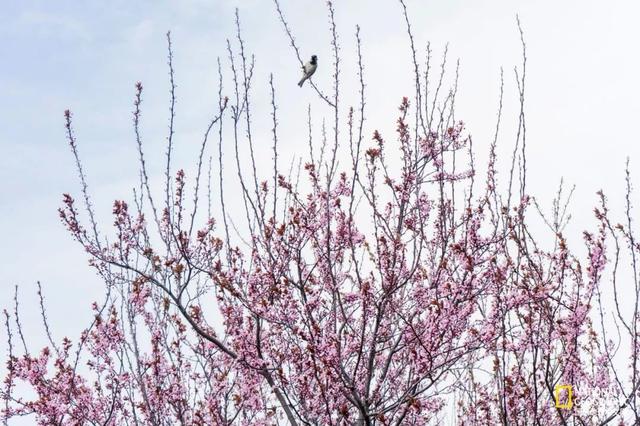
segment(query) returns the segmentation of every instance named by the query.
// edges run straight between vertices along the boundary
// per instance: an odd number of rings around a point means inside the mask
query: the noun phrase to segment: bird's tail
[[[303,86],[303,84],[307,78],[306,76],[304,77],[299,81],[298,86],[301,87]]]

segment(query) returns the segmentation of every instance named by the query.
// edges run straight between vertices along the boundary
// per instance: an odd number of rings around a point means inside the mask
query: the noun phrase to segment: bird
[[[299,82],[297,86],[302,87],[303,83],[312,76],[315,72],[317,68],[317,57],[316,55],[312,55],[310,61],[305,64],[302,68],[303,72],[303,76],[301,80]]]

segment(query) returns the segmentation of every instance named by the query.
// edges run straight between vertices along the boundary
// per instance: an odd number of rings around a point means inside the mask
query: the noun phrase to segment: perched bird
[[[317,68],[317,57],[316,55],[312,55],[310,61],[308,62],[302,67],[303,71],[303,76],[301,80],[299,82],[297,86],[302,87],[303,83],[314,74]]]

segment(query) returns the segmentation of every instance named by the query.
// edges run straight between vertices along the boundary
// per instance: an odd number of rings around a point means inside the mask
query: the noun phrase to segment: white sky
[[[76,337],[90,317],[90,302],[100,298],[103,286],[87,265],[87,258],[62,227],[57,212],[63,191],[79,196],[77,177],[64,136],[63,110],[70,107],[75,114],[75,129],[93,200],[103,228],[109,228],[112,199],[128,198],[137,180],[137,160],[130,119],[136,80],[144,83],[143,132],[152,174],[161,176],[168,105],[165,31],[173,32],[177,89],[176,165],[191,171],[203,130],[217,100],[217,55],[227,64],[226,38],[234,36],[233,9],[239,6],[247,48],[256,54],[256,74],[253,91],[256,141],[266,158],[270,158],[268,75],[273,71],[279,107],[283,160],[306,152],[306,108],[310,102],[315,113],[315,131],[326,111],[309,87],[298,89],[299,68],[270,0],[227,1],[193,0],[176,2],[20,1],[0,0],[0,190],[0,306],[9,306],[15,283],[23,294],[23,323],[36,351],[44,342],[35,296],[35,281],[42,280],[55,337]],[[495,124],[501,65],[505,71],[505,112],[500,154],[503,161],[512,147],[517,121],[517,93],[512,69],[522,61],[515,17],[519,13],[528,47],[527,94],[526,104],[529,156],[528,192],[549,203],[561,177],[570,185],[576,184],[570,242],[580,246],[580,230],[594,227],[591,213],[597,189],[603,188],[617,208],[622,198],[624,161],[630,155],[636,183],[639,175],[640,151],[635,127],[640,115],[639,2],[630,0],[598,1],[429,1],[407,0],[419,51],[430,41],[437,61],[449,41],[450,64],[461,58],[457,118],[464,120],[477,148],[481,171]],[[402,11],[396,0],[335,2],[344,63],[342,79],[345,104],[355,92],[355,24],[361,25],[368,90],[366,136],[378,128],[391,139],[400,97],[413,95],[411,65]],[[329,91],[330,44],[324,1],[281,1],[305,57],[315,53],[321,62],[313,81]],[[0,354],[7,354],[5,327],[0,331]],[[224,93],[232,95],[228,82]]]

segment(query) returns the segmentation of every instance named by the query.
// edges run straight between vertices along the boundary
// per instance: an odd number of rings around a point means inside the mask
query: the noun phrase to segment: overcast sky
[[[217,100],[217,56],[221,60],[228,79],[226,39],[234,36],[234,7],[239,7],[247,49],[256,54],[254,92],[255,136],[267,156],[269,143],[268,76],[273,72],[280,112],[283,159],[306,154],[306,108],[310,103],[318,123],[327,112],[309,87],[298,89],[299,67],[277,18],[273,3],[267,0],[227,1],[206,0],[160,1],[0,1],[0,224],[0,301],[8,306],[16,283],[23,297],[23,321],[36,350],[45,342],[35,303],[35,281],[42,281],[56,338],[75,337],[90,317],[90,303],[102,295],[102,285],[87,265],[87,258],[62,227],[57,214],[62,192],[79,193],[77,177],[64,135],[63,110],[73,110],[77,137],[99,219],[108,228],[113,198],[128,198],[137,179],[136,151],[130,122],[135,81],[144,83],[143,134],[153,176],[161,175],[168,102],[165,32],[173,33],[177,87],[176,166],[190,170],[194,164],[197,146]],[[640,117],[639,2],[628,0],[599,1],[484,1],[407,0],[418,48],[422,53],[429,40],[437,60],[448,41],[450,64],[460,59],[457,117],[465,121],[481,159],[485,158],[495,125],[501,66],[505,73],[505,124],[499,141],[503,155],[512,148],[517,120],[517,96],[513,68],[522,61],[515,14],[519,14],[525,33],[528,60],[526,106],[529,155],[529,192],[548,204],[561,177],[576,187],[570,240],[579,245],[579,231],[593,225],[592,214],[596,190],[603,188],[617,206],[622,198],[624,161],[630,155],[636,183],[640,174],[640,151],[635,127]],[[367,136],[377,128],[391,134],[400,97],[412,95],[412,71],[404,23],[398,1],[336,1],[337,22],[343,58],[343,91],[355,93],[355,24],[361,25],[367,85]],[[330,41],[324,1],[281,1],[305,57],[317,53],[320,65],[314,80],[323,88],[330,88]],[[0,334],[0,354],[7,354],[5,327]]]

